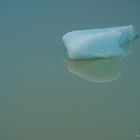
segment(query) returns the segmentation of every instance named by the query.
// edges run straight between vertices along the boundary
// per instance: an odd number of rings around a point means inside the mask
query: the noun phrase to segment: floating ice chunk
[[[130,26],[113,27],[100,29],[82,30],[74,31],[67,33],[63,36],[63,40],[67,50],[68,56],[71,59],[83,59],[96,58],[103,57],[101,58],[112,57],[121,57],[126,55],[127,53],[127,51],[123,49],[123,46],[127,43],[131,41],[136,38],[137,34],[137,33],[135,30],[133,25],[128,25]]]

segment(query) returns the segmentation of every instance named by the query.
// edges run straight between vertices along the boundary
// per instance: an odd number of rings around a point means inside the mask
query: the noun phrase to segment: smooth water
[[[43,0],[1,0],[0,3],[0,85],[0,139],[3,140],[85,140],[140,140],[140,73],[139,55],[140,49],[140,40],[138,39],[134,42],[132,52],[126,57],[119,62],[119,71],[121,74],[116,80],[104,83],[100,83],[82,78],[69,71],[69,66],[65,59],[65,49],[62,40],[62,36],[67,32],[74,30],[81,29],[127,25],[133,24],[140,34],[140,20],[139,16],[140,10],[140,0],[108,0],[104,1],[98,0],[72,0],[68,1],[64,0],[55,1]]]

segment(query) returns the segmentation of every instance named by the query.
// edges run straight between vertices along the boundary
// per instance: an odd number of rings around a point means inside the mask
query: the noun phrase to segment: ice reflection
[[[119,62],[120,64],[121,59],[117,58],[108,58],[106,59],[101,59],[85,60],[74,60],[66,59],[65,61],[68,67],[68,70],[72,73],[86,80],[94,82],[103,83],[113,81],[117,79],[121,76],[121,72],[119,66]]]

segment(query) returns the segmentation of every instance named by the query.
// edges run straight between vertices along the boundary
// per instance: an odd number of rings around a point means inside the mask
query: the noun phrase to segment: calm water
[[[136,140],[140,139],[140,72],[139,56],[140,48],[140,39],[136,40],[133,44],[133,50],[131,54],[119,62],[119,71],[115,69],[116,75],[122,73],[118,79],[111,82],[103,83],[92,82],[80,77],[69,71],[71,67],[65,60],[65,51],[63,43],[61,39],[62,35],[67,32],[72,30],[102,27],[117,26],[133,24],[140,33],[140,0],[107,0],[103,2],[102,0],[72,0],[68,1],[64,0],[55,1],[51,0],[1,0],[0,3],[0,85],[0,139],[3,140]],[[95,73],[94,76],[98,79],[100,75]],[[114,71],[114,66],[111,72]]]

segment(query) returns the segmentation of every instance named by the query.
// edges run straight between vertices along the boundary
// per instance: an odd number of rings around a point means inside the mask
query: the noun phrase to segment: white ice
[[[85,59],[96,58],[117,57],[121,57],[126,55],[127,53],[123,46],[136,38],[137,34],[137,33],[133,25],[127,25],[129,26],[112,27],[108,28],[104,28],[87,30],[79,30],[66,33],[63,37],[64,44],[65,44],[69,59]]]

